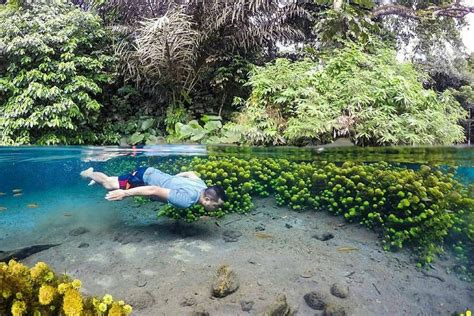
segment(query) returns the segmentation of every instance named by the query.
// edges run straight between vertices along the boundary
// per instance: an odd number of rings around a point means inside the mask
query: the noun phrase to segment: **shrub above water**
[[[388,48],[380,47],[367,52],[365,47],[349,44],[345,48],[337,50],[319,63],[309,60],[292,62],[285,59],[277,59],[274,64],[269,64],[255,69],[250,79],[252,91],[244,110],[237,121],[245,127],[245,136],[251,144],[277,144],[285,142],[294,144],[321,143],[330,142],[338,136],[349,136],[356,144],[369,145],[379,145],[450,144],[459,142],[464,139],[462,128],[457,122],[468,115],[449,92],[438,94],[432,90],[424,89],[420,75],[410,63],[400,63],[395,59],[396,52]]]
[[[83,11],[69,4],[56,1],[48,4],[38,4],[35,0],[35,4],[25,5],[17,9],[10,6],[0,8],[0,131],[0,144],[64,144],[93,143],[97,138],[91,129],[97,122],[101,105],[95,96],[101,92],[101,85],[110,81],[111,76],[107,69],[112,64],[112,57],[108,55],[106,48],[109,40],[98,16]]]

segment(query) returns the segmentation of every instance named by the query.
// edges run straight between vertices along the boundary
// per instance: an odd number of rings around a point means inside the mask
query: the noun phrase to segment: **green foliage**
[[[362,0],[360,1],[350,1],[353,3],[342,1],[341,7],[337,9],[334,8],[323,10],[316,15],[317,22],[315,25],[315,32],[321,48],[325,49],[344,46],[349,41],[366,44],[375,40],[376,36],[380,34],[380,25],[374,22],[366,12],[374,7],[373,0]],[[334,1],[316,1],[321,5],[332,5]]]
[[[348,44],[345,48],[334,50],[329,58],[325,58],[319,63],[308,60],[293,62],[279,59],[274,63],[256,69],[252,74],[249,83],[252,87],[252,92],[242,113],[236,121],[244,126],[244,136],[249,144],[277,144],[285,141],[291,144],[326,143],[339,136],[350,136],[356,144],[369,145],[381,145],[450,144],[462,141],[464,137],[462,129],[457,123],[467,114],[449,92],[438,94],[432,90],[425,90],[418,74],[410,63],[397,63],[394,50],[382,47],[377,48],[370,52],[365,51],[363,46]]]
[[[109,71],[114,59],[108,54],[107,49],[110,40],[98,17],[90,13],[86,13],[71,5],[55,2],[51,4],[33,4],[17,10],[7,8],[0,11],[0,116],[1,144],[76,144],[97,142],[98,138],[93,131],[93,127],[100,127],[98,121],[101,105],[96,98],[102,91],[102,86],[111,82],[112,77]]]
[[[232,212],[245,213],[253,208],[251,196],[268,196],[272,193],[279,205],[286,205],[297,211],[309,209],[324,210],[336,215],[342,215],[347,221],[358,223],[381,232],[383,245],[386,250],[396,250],[408,246],[414,249],[423,263],[430,263],[436,254],[442,251],[443,242],[451,232],[453,240],[465,240],[464,244],[458,246],[463,251],[471,251],[474,246],[474,200],[470,191],[454,177],[455,168],[448,169],[424,165],[415,170],[383,162],[366,164],[354,162],[346,162],[340,165],[323,161],[305,162],[290,161],[286,159],[258,158],[241,159],[234,157],[221,157],[211,156],[207,158],[199,158],[171,160],[157,163],[159,169],[172,173],[193,170],[209,185],[223,185],[229,199],[220,210],[208,212],[199,205],[186,209],[177,209],[168,205],[158,214],[194,222],[201,216],[221,217]]]
[[[474,281],[474,213],[473,209],[474,185],[471,184],[468,189],[468,195],[471,199],[460,197],[457,192],[453,192],[452,194],[459,198],[459,202],[462,206],[462,210],[458,212],[456,217],[454,219],[454,224],[449,237],[449,241],[455,254],[460,264],[455,267],[457,273],[464,276],[465,279]]]
[[[145,20],[134,30],[132,35],[118,47],[117,51],[123,65],[122,69],[128,79],[135,81],[143,88],[162,98],[163,106],[183,104],[189,112],[196,116],[211,112],[221,115],[231,109],[233,96],[243,96],[244,92],[241,83],[246,77],[249,60],[258,61],[268,48],[274,46],[276,41],[285,41],[301,37],[301,33],[291,21],[297,17],[303,17],[303,10],[294,5],[272,1],[246,0],[242,1],[192,1],[185,4],[175,5],[165,1],[156,4],[154,12],[143,12],[143,16],[154,17]],[[130,11],[141,10],[143,1],[121,1],[109,0],[104,4],[116,3],[119,10]],[[273,23],[266,23],[270,18]],[[134,18],[138,16],[130,12]]]
[[[122,135],[129,135],[124,137],[120,140],[120,144],[125,145],[133,145],[142,144],[151,145],[159,143],[164,141],[164,138],[160,136],[160,131],[158,127],[157,120],[151,116],[137,115],[134,117],[130,118],[125,122],[120,125]]]
[[[221,117],[213,115],[203,115],[201,121],[205,124],[201,125],[198,120],[192,120],[186,124],[178,123],[175,126],[175,132],[170,140],[186,141],[189,140],[193,142],[197,142],[207,144],[230,143],[236,143],[241,142],[241,135],[242,133],[237,124],[227,124],[224,128],[221,122]]]
[[[181,123],[189,121],[190,117],[189,113],[186,110],[183,105],[184,104],[172,104],[167,108],[166,115],[164,121],[166,128],[166,132],[171,135],[169,136],[174,136],[175,130],[175,126],[177,123]]]
[[[200,141],[217,142],[218,140],[217,134],[222,125],[220,116],[204,115],[201,120],[204,122],[204,126],[201,126],[197,120],[193,120],[186,124],[178,123],[176,125],[176,134],[179,140],[184,140],[189,139],[192,141],[198,142]]]

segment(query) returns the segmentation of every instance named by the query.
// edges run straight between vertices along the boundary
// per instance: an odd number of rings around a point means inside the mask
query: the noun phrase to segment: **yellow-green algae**
[[[6,315],[10,314],[14,316],[31,315],[66,315],[70,316],[83,315],[109,315],[118,316],[127,315],[132,312],[132,307],[126,304],[122,301],[114,301],[111,295],[107,294],[101,299],[93,297],[86,297],[81,294],[79,290],[82,285],[79,279],[71,280],[67,275],[61,275],[57,276],[44,262],[38,262],[35,266],[30,269],[22,264],[10,259],[9,263],[0,262],[0,315]]]
[[[159,215],[191,222],[198,220],[202,216],[209,216],[218,218],[230,213],[248,213],[253,207],[252,196],[274,196],[278,205],[285,205],[296,211],[308,210],[327,211],[333,214],[343,216],[347,221],[359,223],[379,233],[385,250],[396,250],[409,245],[419,257],[419,265],[430,263],[436,254],[443,252],[445,246],[454,247],[465,273],[471,278],[474,271],[474,210],[473,187],[462,184],[455,176],[456,167],[447,167],[423,165],[413,169],[401,165],[382,162],[373,163],[353,162],[335,163],[324,161],[294,161],[278,158],[240,158],[229,156],[211,156],[205,157],[162,159],[152,158],[146,163],[172,174],[193,169],[209,185],[223,185],[229,199],[221,209],[210,212],[198,205],[185,209],[178,209],[168,205],[159,210]],[[121,160],[118,165],[113,163],[108,167],[116,173],[127,171],[134,162]]]

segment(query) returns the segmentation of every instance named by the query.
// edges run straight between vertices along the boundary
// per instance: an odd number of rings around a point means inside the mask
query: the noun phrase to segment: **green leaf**
[[[216,120],[220,121],[222,120],[221,116],[209,115],[203,115],[202,117],[202,121],[205,122],[207,122],[212,120]]]
[[[198,141],[202,139],[203,139],[206,134],[205,130],[201,128],[200,130],[198,129],[197,129],[193,131],[193,135],[190,139],[193,141]]]
[[[210,133],[221,128],[222,126],[222,125],[221,121],[209,121],[205,123],[204,128],[208,134],[209,133]]]
[[[142,122],[141,126],[141,130],[144,131],[148,129],[153,126],[153,125],[155,121],[153,118],[149,118],[151,119],[146,119],[146,120]]]
[[[128,139],[129,144],[134,145],[135,145],[143,141],[144,135],[139,133],[138,131],[130,136],[129,141]]]

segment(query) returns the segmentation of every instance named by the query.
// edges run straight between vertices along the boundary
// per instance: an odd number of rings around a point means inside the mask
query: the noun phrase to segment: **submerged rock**
[[[314,291],[313,291],[304,295],[304,299],[308,306],[316,310],[322,310],[326,307],[326,303],[325,302],[326,298],[322,293]]]
[[[217,272],[217,276],[212,286],[212,296],[222,298],[236,291],[239,287],[239,281],[235,272],[227,265],[223,265],[219,267]]]
[[[290,316],[295,314],[295,311],[293,311],[287,302],[286,297],[284,294],[280,294],[272,305],[268,306],[263,314],[265,316]]]
[[[264,231],[266,229],[264,224],[260,223],[259,225],[255,227],[255,230],[258,231]]]
[[[87,243],[83,242],[79,244],[78,248],[88,248],[90,245]]]
[[[346,316],[346,314],[345,310],[342,306],[333,304],[329,304],[325,309],[323,313],[323,316]]]
[[[333,295],[340,298],[346,298],[349,294],[349,289],[347,285],[339,283],[334,283],[331,287],[330,291],[332,295]]]
[[[61,244],[47,244],[45,245],[36,245],[23,248],[14,250],[6,251],[1,251],[0,249],[0,262],[7,262],[12,259],[17,260],[21,260],[26,258],[34,254],[48,249],[59,245]]]
[[[80,227],[75,229],[74,229],[71,231],[69,233],[70,236],[78,236],[86,233],[90,231],[86,228],[84,227]]]
[[[238,231],[232,230],[225,230],[223,233],[223,237],[224,241],[229,242],[237,242],[239,237],[242,236],[242,233]]]
[[[191,306],[196,305],[197,302],[195,298],[193,297],[185,297],[181,300],[180,305],[183,306]]]
[[[209,316],[209,312],[207,312],[203,306],[200,305],[196,307],[192,314],[192,316]]]
[[[240,302],[242,310],[242,311],[246,311],[247,312],[251,310],[252,310],[254,303],[254,301],[242,301]]]
[[[321,241],[326,241],[331,239],[334,238],[334,235],[331,233],[326,232],[322,234],[316,234],[312,236],[314,238]]]

